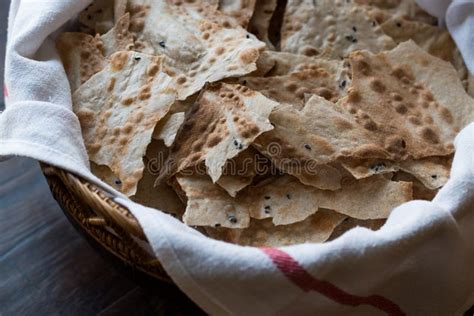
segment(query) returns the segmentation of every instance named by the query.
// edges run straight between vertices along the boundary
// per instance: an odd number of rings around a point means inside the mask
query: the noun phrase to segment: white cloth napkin
[[[0,155],[14,155],[27,156],[64,168],[96,183],[115,196],[117,201],[130,209],[142,225],[155,253],[178,286],[206,311],[213,314],[264,315],[308,314],[337,315],[375,315],[380,314],[403,315],[442,315],[461,314],[474,303],[474,174],[474,124],[469,125],[455,139],[456,152],[450,180],[432,202],[412,201],[395,209],[382,229],[376,232],[363,228],[355,228],[334,241],[323,244],[306,244],[280,248],[257,248],[236,246],[209,239],[164,213],[135,204],[100,181],[89,172],[87,155],[82,142],[79,123],[71,108],[71,98],[66,76],[55,49],[51,35],[86,6],[91,0],[35,1],[13,0],[10,11],[6,65],[6,90],[8,94],[6,110],[0,116]],[[472,1],[454,1],[449,8],[446,20],[471,70],[474,66],[472,40],[469,30],[474,30]],[[471,14],[467,14],[464,6],[468,6]]]

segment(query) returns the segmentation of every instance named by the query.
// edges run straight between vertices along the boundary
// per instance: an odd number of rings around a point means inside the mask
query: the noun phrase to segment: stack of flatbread
[[[453,140],[457,133],[474,118],[474,102],[467,90],[468,75],[461,57],[448,33],[436,26],[436,20],[418,7],[413,0],[317,0],[219,0],[197,1],[167,0],[111,0],[94,2],[78,16],[79,31],[59,34],[57,46],[70,82],[73,98],[73,108],[80,122],[93,173],[138,203],[165,211],[214,238],[244,245],[276,246],[333,239],[356,225],[378,230],[395,206],[413,199],[431,199],[447,181],[454,151]]]

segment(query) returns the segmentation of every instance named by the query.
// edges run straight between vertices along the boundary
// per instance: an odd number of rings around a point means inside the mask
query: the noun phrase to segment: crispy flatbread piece
[[[222,170],[227,160],[233,158],[250,146],[258,135],[273,128],[268,119],[269,115],[277,103],[265,97],[261,94],[239,85],[233,85],[221,83],[206,88],[186,116],[185,120],[178,133],[171,149],[171,153],[158,181],[168,178],[182,170],[195,166],[204,161],[209,174],[214,182],[218,180],[222,174]]]
[[[178,93],[178,99],[182,100],[202,89],[207,82],[214,82],[229,77],[242,76],[255,70],[259,51],[265,47],[264,43],[257,40],[255,36],[240,27],[226,27],[224,22],[221,23],[221,18],[225,20],[226,16],[213,8],[210,4],[203,2],[186,3],[161,0],[154,1],[132,1],[131,18],[131,31],[136,35],[135,48],[143,52],[156,55],[164,55],[165,69],[169,75],[173,77]],[[207,15],[214,15],[217,19],[206,20]],[[150,2],[144,5],[132,4],[136,2]]]
[[[250,218],[261,219],[272,218],[273,225],[287,225],[303,221],[317,212],[320,208],[331,209],[337,209],[339,213],[360,219],[368,219],[387,218],[393,208],[402,203],[412,199],[412,184],[408,182],[393,182],[386,179],[382,176],[376,176],[367,179],[347,181],[340,190],[335,191],[321,190],[301,184],[296,178],[286,175],[268,180],[255,187],[248,187],[236,198],[230,197],[224,190],[213,184],[207,176],[182,176],[178,175],[177,180],[181,188],[186,194],[188,201],[186,212],[183,218],[187,225],[239,228],[248,227]],[[371,204],[366,202],[370,198]]]
[[[393,48],[395,44],[392,39],[383,33],[378,24],[374,23],[365,8],[344,1],[324,0],[317,1],[307,0],[288,0],[285,13],[282,30],[281,50],[311,56],[318,55],[333,59],[338,59],[348,56],[350,52],[363,49],[376,53],[385,50]]]
[[[144,167],[142,159],[151,140],[153,131],[158,121],[166,115],[174,101],[177,93],[172,87],[172,79],[162,71],[162,58],[134,52],[119,52],[111,56],[110,61],[104,70],[96,74],[76,91],[73,96],[73,108],[80,120],[84,141],[89,155],[89,159],[97,164],[108,166],[114,174],[118,176],[122,183],[121,191],[128,195],[133,195],[136,190],[137,183],[141,179]]]
[[[185,118],[185,112],[176,112],[178,113],[169,114],[158,123],[153,133],[153,139],[159,139],[163,140],[166,146],[169,147],[173,144],[174,140],[179,129],[183,123]]]
[[[70,85],[72,92],[76,91],[79,87],[91,77],[105,67],[106,61],[103,51],[104,51],[104,44],[100,36],[94,37],[88,34],[76,32],[66,32],[60,34],[56,42],[56,47],[64,66]]]
[[[262,247],[260,246],[275,247],[279,247],[302,243],[321,243],[327,240],[331,235],[334,229],[344,220],[345,216],[329,210],[321,210],[301,222],[289,225],[274,226],[271,220],[251,220],[249,227],[244,229],[234,229],[206,227],[206,233],[212,238],[247,246]]]

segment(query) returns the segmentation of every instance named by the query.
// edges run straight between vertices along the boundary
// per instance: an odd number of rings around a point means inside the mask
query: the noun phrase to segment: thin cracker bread
[[[395,44],[392,39],[384,34],[378,25],[374,23],[368,16],[368,12],[363,7],[342,1],[326,0],[317,1],[307,0],[288,0],[282,28],[281,50],[311,56],[321,55],[327,58],[336,59],[343,58],[353,51],[361,49],[377,52],[393,48]]]
[[[436,25],[437,21],[437,18],[430,15],[420,7],[418,5],[415,0],[354,0],[354,3],[367,6],[369,10],[369,15],[380,24],[393,17],[398,17],[408,21],[416,21],[431,25]]]
[[[429,157],[417,160],[409,160],[396,162],[387,160],[378,159],[358,161],[350,158],[341,162],[344,168],[350,172],[356,179],[360,179],[372,176],[371,175],[395,172],[401,170],[411,174],[425,185],[429,189],[433,190],[442,187],[447,181],[449,177],[451,161],[450,156],[446,157]]]
[[[214,14],[218,15],[217,11],[213,11],[209,4],[199,2],[176,4],[162,0],[157,0],[132,11],[132,30],[137,38],[135,48],[145,53],[165,55],[166,72],[175,80],[179,100],[183,100],[203,88],[206,82],[214,82],[229,77],[241,76],[256,70],[255,63],[259,55],[259,51],[266,45],[240,27],[232,28],[227,28],[221,24],[206,20],[203,14]]]
[[[467,77],[467,70],[461,55],[448,31],[444,29],[424,23],[413,21],[407,21],[400,17],[395,17],[389,19],[382,24],[381,25],[382,30],[398,44],[408,40],[412,40],[419,46],[432,55],[449,62],[452,63],[458,72],[460,79],[463,80]]]
[[[296,65],[282,65],[281,61],[284,57],[280,55],[283,54],[290,58],[294,55],[296,60],[302,60],[296,55],[286,53],[278,53],[274,63],[273,69],[268,73],[266,77],[244,77],[238,80],[240,83],[245,85],[251,89],[260,92],[266,96],[280,103],[284,103],[291,104],[297,108],[301,108],[305,105],[306,96],[315,94],[323,97],[328,100],[335,102],[347,94],[347,88],[350,83],[349,72],[342,61],[328,60],[306,57],[306,62],[302,62]]]
[[[104,165],[99,165],[93,162],[90,162],[90,164],[91,172],[96,176],[112,187],[119,191],[121,191],[122,183],[120,179],[114,174],[108,166]]]
[[[467,95],[452,65],[429,54],[409,40],[393,50],[375,55],[361,51],[352,54],[350,58],[352,69],[352,82],[349,95],[338,103],[346,109],[374,135],[383,136],[378,146],[389,152],[392,159],[396,160],[419,159],[424,157],[449,155],[455,150],[452,143],[457,132],[474,119],[474,100]]]
[[[251,147],[241,152],[235,157],[227,161],[223,169],[223,173],[220,178],[216,182],[216,184],[223,188],[231,197],[236,197],[237,193],[252,183],[253,179],[257,175],[259,159],[257,151]]]
[[[236,20],[237,24],[246,29],[253,14],[257,0],[220,0],[218,8],[222,12]]]
[[[144,167],[142,159],[151,140],[153,130],[156,124],[169,110],[175,99],[176,93],[172,86],[172,79],[162,71],[162,58],[133,52],[118,52],[111,56],[110,61],[106,68],[95,75],[76,91],[73,96],[73,108],[79,119],[85,144],[91,161],[101,165],[107,165],[119,178],[122,182],[122,192],[128,195],[133,195],[136,190],[137,183],[141,179]]]
[[[375,176],[371,178],[359,180],[345,179],[340,190],[333,191],[327,190],[321,190],[301,184],[296,178],[286,175],[246,190],[249,207],[250,217],[260,219],[272,217],[274,225],[285,225],[300,221],[313,214],[320,208],[336,210],[342,214],[361,219],[367,219],[386,218],[394,207],[412,198],[412,185],[408,182],[395,182],[389,181],[382,176]],[[369,196],[371,203],[367,203]]]
[[[342,214],[361,219],[387,218],[392,209],[402,203],[412,199],[412,184],[408,182],[393,182],[386,179],[382,176],[377,176],[367,179],[347,181],[340,190],[335,191],[321,190],[301,184],[296,178],[286,175],[268,180],[255,187],[248,187],[235,199],[229,196],[224,190],[213,184],[207,176],[182,176],[178,175],[177,180],[187,197],[188,201],[186,212],[183,218],[185,223],[189,225],[240,228],[248,227],[250,218],[262,219],[271,218],[274,225],[287,225],[303,221],[317,212],[320,208],[331,209],[336,209]],[[371,204],[367,203],[367,198],[371,198]]]
[[[103,42],[99,36],[94,37],[88,34],[75,32],[66,32],[59,35],[56,42],[56,46],[68,78],[72,92],[76,91],[79,87],[91,77],[105,67],[106,61],[104,54],[104,47]]]
[[[183,123],[185,118],[185,112],[176,112],[178,113],[169,114],[158,123],[153,133],[153,139],[159,139],[163,140],[166,146],[169,147],[173,144],[177,133],[179,129]]]
[[[132,50],[134,46],[134,42],[133,35],[129,31],[130,15],[127,13],[120,18],[117,22],[115,26],[105,34],[100,37],[102,41],[104,46],[104,55],[109,56],[118,51]]]
[[[262,95],[243,86],[220,83],[206,88],[192,108],[186,115],[185,121],[178,132],[165,168],[158,179],[160,181],[188,168],[196,165],[204,161],[209,174],[214,182],[219,179],[226,161],[236,156],[247,148],[254,141],[257,136],[266,131],[272,129],[268,116],[277,103],[268,99]]]
[[[329,210],[321,210],[301,222],[287,225],[274,226],[271,220],[251,220],[249,227],[244,229],[235,229],[206,227],[206,233],[212,238],[241,245],[259,247],[265,246],[270,247],[278,247],[304,243],[321,243],[327,240],[330,236],[335,228],[344,220],[345,216]]]
[[[176,178],[181,190],[185,192],[187,200],[187,205],[183,220],[184,223],[191,226],[218,226],[233,228],[244,228],[249,226],[250,217],[246,205],[241,205],[238,203],[232,203],[234,199],[230,197],[224,189],[217,185],[213,184],[210,178],[206,176],[182,176],[178,175]]]
[[[336,227],[328,240],[333,240],[341,236],[346,232],[353,228],[358,227],[363,227],[375,231],[379,230],[385,223],[386,221],[385,219],[363,220],[347,217]]]

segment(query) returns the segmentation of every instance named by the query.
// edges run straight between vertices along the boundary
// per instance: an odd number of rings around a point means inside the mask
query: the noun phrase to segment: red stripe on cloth
[[[405,314],[398,305],[386,298],[380,295],[360,296],[350,294],[330,283],[326,281],[316,279],[311,275],[294,259],[288,254],[280,249],[272,248],[260,248],[273,262],[284,275],[305,292],[315,291],[340,304],[353,306],[366,305],[370,305],[382,311],[386,312],[390,315],[405,315]]]
[[[6,84],[4,84],[3,89],[3,93],[5,98],[9,97],[8,96],[8,89]]]

